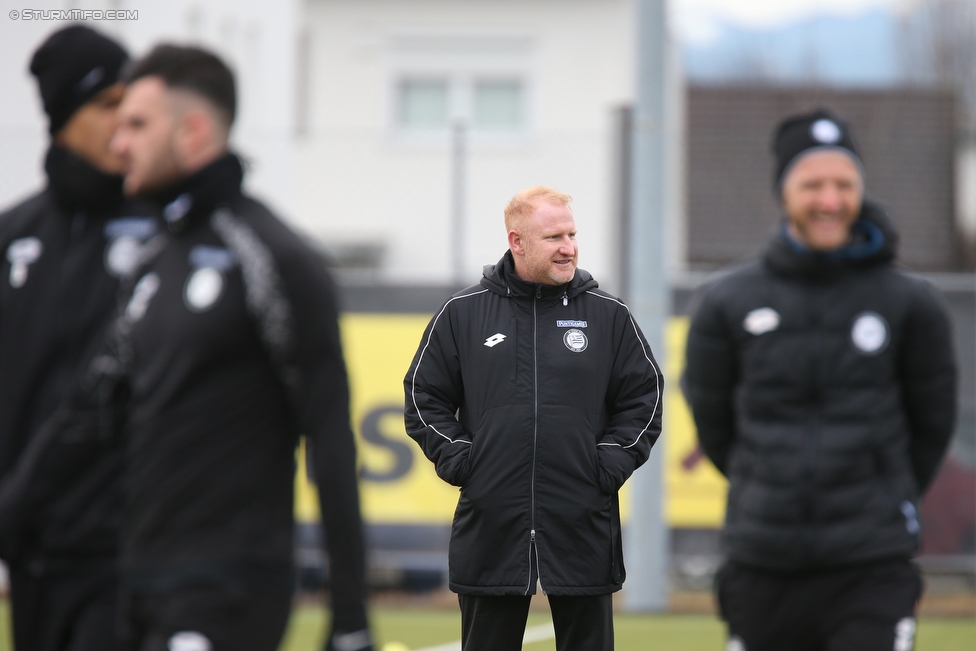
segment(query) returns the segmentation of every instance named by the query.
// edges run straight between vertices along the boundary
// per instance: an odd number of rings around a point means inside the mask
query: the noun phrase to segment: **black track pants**
[[[875,563],[796,574],[774,573],[729,562],[717,575],[716,584],[721,614],[728,624],[730,649],[747,651],[913,651],[916,622],[914,618],[915,606],[921,594],[921,580],[917,568],[907,560]]]
[[[481,596],[459,595],[462,624],[462,651],[520,651],[522,643],[531,596]],[[557,651],[614,651],[613,628],[612,594],[584,597],[548,596],[555,631]]]
[[[276,651],[289,619],[292,595],[291,589],[270,588],[264,584],[228,580],[185,585],[162,591],[123,591],[121,602],[123,651]]]
[[[60,564],[57,569],[40,569],[36,562],[31,566],[34,571],[16,566],[10,567],[11,603],[14,646],[17,651],[116,651],[116,608],[118,587],[114,561],[103,563]]]

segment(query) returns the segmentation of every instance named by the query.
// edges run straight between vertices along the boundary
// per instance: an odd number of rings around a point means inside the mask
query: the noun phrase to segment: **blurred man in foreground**
[[[513,651],[521,649],[530,600],[538,584],[549,599],[559,651],[613,651],[612,595],[625,581],[617,491],[644,461],[661,432],[663,378],[645,338],[624,303],[599,289],[589,273],[577,268],[576,229],[569,196],[538,186],[518,193],[504,210],[509,249],[497,265],[486,266],[480,284],[459,292],[432,318],[405,379],[407,433],[418,442],[442,479],[461,489],[450,542],[450,588],[460,595],[463,651]]]
[[[52,140],[44,161],[48,187],[0,215],[0,413],[0,486],[14,481],[26,447],[43,422],[66,397],[75,380],[103,340],[105,328],[114,315],[119,278],[131,272],[141,244],[153,234],[156,224],[151,212],[122,200],[122,159],[108,147],[117,125],[117,108],[124,91],[118,75],[128,57],[121,45],[86,27],[74,25],[56,31],[35,51],[29,69],[37,80]],[[12,615],[15,647],[22,651],[107,651],[115,648],[116,569],[122,454],[118,448],[101,448],[70,484],[52,494],[45,509],[29,513],[20,526],[0,526],[0,553],[10,569]],[[33,495],[45,492],[44,478],[36,478],[22,488]]]
[[[932,286],[893,267],[897,240],[892,224],[879,207],[863,198],[864,173],[847,125],[826,111],[818,111],[785,120],[775,133],[776,186],[786,217],[762,259],[738,268],[702,291],[689,333],[684,388],[694,414],[703,450],[730,482],[723,545],[729,561],[716,578],[720,610],[729,627],[729,648],[738,651],[793,650],[908,651],[914,647],[915,609],[922,588],[917,568],[910,562],[919,545],[918,500],[933,479],[950,438],[955,420],[956,375],[948,312]]]
[[[196,48],[159,46],[130,69],[113,149],[125,160],[125,193],[152,197],[161,205],[167,239],[156,256],[146,261],[118,327],[118,361],[128,383],[126,517],[122,525],[126,648],[147,651],[159,649],[274,650],[288,620],[292,591],[294,454],[300,433],[310,439],[331,563],[333,625],[327,648],[348,651],[372,648],[366,620],[365,561],[346,373],[340,345],[334,289],[321,259],[262,205],[241,193],[242,165],[227,147],[236,108],[234,80],[224,63],[210,53]]]

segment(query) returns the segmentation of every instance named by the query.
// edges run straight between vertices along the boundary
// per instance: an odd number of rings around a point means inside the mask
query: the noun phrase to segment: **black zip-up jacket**
[[[661,430],[663,379],[649,346],[624,303],[600,290],[588,272],[579,269],[570,283],[560,286],[532,285],[517,278],[510,251],[498,264],[486,267],[480,284],[454,295],[431,320],[405,379],[407,433],[418,442],[442,479],[461,488],[449,550],[450,586],[456,593],[478,595],[533,594],[536,574],[545,593],[555,595],[591,595],[611,593],[621,588],[624,578],[617,491],[646,459]]]
[[[348,632],[366,629],[365,552],[356,478],[354,441],[349,422],[347,377],[341,350],[335,293],[322,259],[262,205],[241,193],[243,170],[237,157],[227,154],[157,198],[164,205],[162,234],[151,241],[110,332],[108,353],[98,356],[67,411],[53,427],[52,442],[35,466],[45,475],[71,462],[63,457],[78,429],[97,439],[121,422],[126,451],[121,546],[122,579],[135,590],[164,590],[190,581],[251,578],[290,586],[293,551],[293,495],[296,445],[301,434],[308,437],[329,549],[334,630]]]
[[[154,233],[157,224],[149,207],[122,200],[121,177],[105,174],[66,150],[52,145],[44,162],[49,185],[42,191],[0,215],[0,377],[0,484],[10,479],[29,441],[47,418],[67,396],[77,377],[104,338],[104,330],[115,314],[119,277],[132,272],[140,246]],[[117,551],[120,506],[119,479],[121,468],[121,452],[105,448],[44,509],[32,513],[21,529],[0,528],[0,551],[9,563],[29,558],[32,568],[42,568],[44,564],[112,558]],[[32,493],[39,488],[34,483],[24,489]]]
[[[743,266],[703,290],[690,329],[683,387],[692,408],[702,449],[730,481],[723,544],[730,559],[757,567],[788,571],[909,557],[917,551],[919,526],[917,500],[932,479],[952,433],[955,419],[956,375],[948,312],[931,285],[892,267],[897,239],[888,219],[877,207],[865,202],[852,245],[832,254],[812,254],[781,231],[761,260]]]

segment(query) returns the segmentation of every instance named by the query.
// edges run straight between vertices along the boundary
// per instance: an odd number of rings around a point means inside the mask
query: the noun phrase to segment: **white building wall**
[[[484,264],[495,262],[507,247],[501,211],[515,191],[536,184],[552,185],[574,196],[582,263],[606,286],[614,286],[611,109],[633,98],[633,36],[632,3],[627,0],[414,0],[308,0],[306,24],[309,36],[308,80],[307,137],[298,146],[299,221],[306,230],[331,243],[373,244],[385,249],[380,277],[397,282],[443,282],[451,279],[451,152],[448,137],[408,138],[394,128],[396,79],[405,66],[453,69],[521,68],[527,81],[528,125],[521,137],[471,137],[467,164],[464,275],[475,283]]]
[[[31,194],[41,187],[43,182],[42,168],[44,148],[47,138],[47,120],[41,116],[41,104],[34,80],[28,73],[30,58],[34,49],[52,29],[50,23],[12,20],[9,12],[22,10],[26,3],[15,0],[0,0],[0,86],[3,90],[0,96],[0,210]],[[66,3],[54,1],[51,8],[61,8]]]
[[[446,137],[406,138],[394,128],[396,78],[405,66],[518,69],[526,81],[528,124],[518,137],[471,137],[467,166],[464,275],[475,282],[483,264],[495,262],[506,247],[501,209],[516,190],[545,183],[574,195],[582,262],[611,291],[616,285],[611,109],[632,100],[634,80],[633,0],[236,0],[89,0],[84,10],[135,9],[137,20],[85,22],[118,38],[138,57],[159,41],[203,44],[224,56],[237,74],[240,105],[234,139],[236,148],[251,162],[246,186],[300,228],[328,245],[361,244],[383,247],[379,279],[401,282],[446,282],[452,278],[450,240],[451,172],[450,147]],[[5,88],[0,113],[0,206],[7,206],[43,185],[41,163],[47,143],[46,123],[27,63],[35,47],[62,22],[10,20],[9,11],[21,8],[22,0],[0,0],[0,87]],[[43,5],[48,10],[80,8],[75,0],[52,0]]]

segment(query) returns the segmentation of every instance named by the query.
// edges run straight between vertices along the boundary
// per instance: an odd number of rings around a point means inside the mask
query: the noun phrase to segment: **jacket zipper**
[[[537,303],[541,295],[541,291],[538,287],[533,302],[533,357],[534,407],[533,434],[532,464],[530,490],[530,531],[529,564],[529,576],[525,594],[530,595],[532,588],[532,572],[533,552],[535,555],[535,564],[538,576],[539,567],[535,525],[535,491],[536,455],[537,441],[539,404],[538,391],[538,352],[537,329]],[[541,575],[539,581],[541,586]]]
[[[822,337],[822,324],[820,314],[820,292],[814,287],[809,305],[814,307],[810,314],[812,328],[814,335],[813,344],[810,395],[811,411],[803,442],[802,457],[802,472],[801,515],[805,532],[812,526],[814,482],[814,468],[819,440],[821,424],[820,410],[822,401],[822,368],[821,359]],[[804,535],[800,542],[801,553],[808,558],[815,552],[813,542],[808,535]]]
[[[76,210],[72,215],[69,230],[69,243],[67,249],[68,254],[62,261],[61,285],[58,290],[63,292],[65,288],[71,286],[73,278],[68,276],[68,270],[64,269],[69,265],[63,263],[74,261],[67,259],[72,257],[70,253],[78,250],[78,242],[85,236],[88,220],[88,213],[83,210]],[[69,331],[68,320],[61,318],[56,319],[58,335],[62,345],[67,346],[69,342],[75,334]],[[64,376],[67,380],[70,376],[70,371],[66,366],[58,370],[58,375]],[[63,301],[59,301],[59,305],[63,305]],[[63,313],[59,317],[64,317]]]

